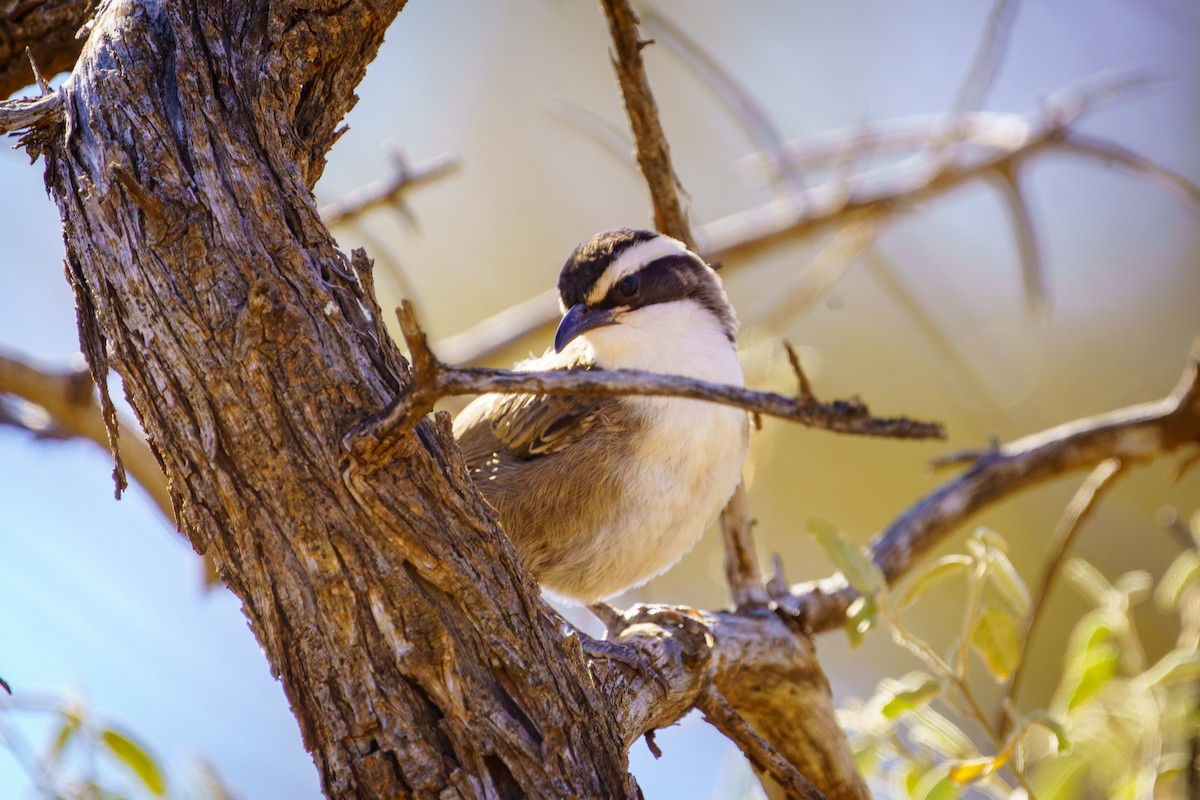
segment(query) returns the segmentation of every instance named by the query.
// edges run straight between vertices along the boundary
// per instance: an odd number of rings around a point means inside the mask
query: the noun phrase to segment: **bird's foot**
[[[669,685],[664,675],[650,660],[634,646],[609,640],[595,639],[580,632],[579,637],[584,654],[591,660],[600,660],[618,663],[638,674],[651,678],[665,695],[669,690]]]

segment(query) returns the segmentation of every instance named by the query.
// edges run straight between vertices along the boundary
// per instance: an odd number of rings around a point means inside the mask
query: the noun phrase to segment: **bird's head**
[[[716,272],[679,240],[651,231],[623,228],[602,232],[577,247],[568,258],[559,276],[558,287],[564,315],[556,332],[554,347],[559,353],[571,342],[585,333],[599,356],[625,354],[631,349],[652,349],[657,345],[684,345],[692,338],[725,337],[732,347],[737,331],[737,320]],[[626,357],[610,358],[606,361],[627,361]]]

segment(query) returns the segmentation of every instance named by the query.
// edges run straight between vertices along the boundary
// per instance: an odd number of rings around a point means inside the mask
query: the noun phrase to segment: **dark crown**
[[[594,304],[597,308],[624,306],[634,309],[650,305],[687,299],[695,300],[715,315],[731,341],[735,341],[738,327],[737,319],[718,278],[702,259],[688,250],[660,257],[642,266],[637,272],[639,287],[634,297],[623,295],[619,286],[611,286],[607,296]],[[640,243],[652,240],[660,235],[651,231],[627,228],[620,228],[600,233],[576,248],[568,258],[561,271],[558,282],[561,301],[566,308],[586,303],[598,279],[618,258],[623,251]]]

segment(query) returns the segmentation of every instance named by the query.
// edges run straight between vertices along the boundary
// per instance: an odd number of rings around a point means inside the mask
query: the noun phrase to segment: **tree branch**
[[[457,367],[444,364],[433,353],[408,300],[396,312],[413,361],[413,381],[381,415],[350,436],[346,446],[351,450],[368,439],[381,442],[408,432],[432,409],[437,400],[447,396],[488,393],[671,396],[710,401],[792,421],[814,428],[858,435],[908,439],[945,438],[941,424],[911,420],[905,417],[881,418],[872,416],[867,406],[856,398],[823,403],[810,396],[793,397],[697,380],[681,376],[663,375],[636,370],[580,370],[541,372],[527,372],[479,367]]]
[[[405,192],[421,185],[435,181],[457,170],[460,164],[455,156],[444,155],[410,166],[399,151],[395,151],[392,158],[393,164],[392,174],[382,180],[363,186],[320,208],[319,212],[326,225],[333,227],[346,222],[378,206],[400,203]]]
[[[842,159],[914,152],[923,154],[898,164],[889,164],[830,180],[801,192],[698,226],[695,236],[699,254],[711,261],[738,256],[725,264],[725,271],[741,268],[744,256],[794,238],[806,236],[864,210],[878,220],[978,180],[985,180],[1043,153],[1065,153],[1120,166],[1167,189],[1200,209],[1200,188],[1180,174],[1116,144],[1077,133],[1075,127],[1083,115],[1097,107],[1147,85],[1152,78],[1142,74],[1101,77],[1056,91],[1037,111],[1026,114],[976,112],[965,114],[944,113],[901,118],[835,130],[788,144],[783,154],[762,153],[757,159],[767,165],[785,161],[805,171]],[[492,357],[537,330],[553,325],[559,315],[556,292],[548,291],[495,314],[468,330],[439,342],[439,348],[454,363],[473,362]],[[1032,263],[1027,242],[1022,253],[1027,267]]]
[[[1112,457],[1127,463],[1147,461],[1187,445],[1200,442],[1200,342],[1196,342],[1178,387],[1166,398],[1075,421],[1015,441],[1001,447],[979,452],[976,462],[961,475],[922,498],[893,521],[884,532],[869,544],[866,550],[891,584],[900,579],[920,556],[973,514],[1006,496],[1067,472],[1094,467]],[[840,574],[817,582],[798,584],[774,598],[780,607],[797,616],[810,631],[818,632],[837,627],[844,620],[846,609],[857,596]]]
[[[53,438],[80,438],[91,442],[110,453],[108,432],[103,413],[93,394],[94,385],[91,374],[86,370],[51,372],[40,369],[14,356],[0,353],[0,393],[15,396],[45,411],[61,435]],[[163,474],[161,464],[142,435],[136,422],[122,416],[119,425],[127,435],[122,443],[121,454],[125,468],[138,481],[168,518],[174,521],[177,517]]]
[[[94,0],[12,0],[4,10],[0,10],[0,98],[6,97],[32,83],[34,79],[24,53],[27,47],[40,67],[50,76],[72,68],[82,48],[86,24],[93,9]]]
[[[656,105],[646,74],[640,50],[650,42],[641,39],[638,29],[639,19],[628,0],[601,0],[615,50],[613,65],[634,136],[636,156],[650,194],[657,229],[683,242],[694,251],[695,241],[677,190],[678,181],[671,162],[668,142],[663,133]]]
[[[57,91],[50,94],[33,98],[18,98],[0,102],[0,134],[28,129],[62,119],[62,100]]]
[[[825,800],[824,795],[769,743],[763,739],[729,703],[718,690],[710,686],[700,697],[697,707],[710,723],[739,746],[755,768],[765,773],[793,797],[803,800]]]

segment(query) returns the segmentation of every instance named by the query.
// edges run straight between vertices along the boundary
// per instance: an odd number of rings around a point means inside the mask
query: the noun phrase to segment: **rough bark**
[[[165,4],[127,1],[105,4],[63,95],[63,124],[38,132],[50,189],[63,217],[69,279],[77,295],[82,344],[101,386],[109,365],[121,374],[130,400],[165,470],[182,529],[197,550],[210,553],[236,595],[288,697],[329,797],[626,796],[631,790],[621,733],[590,679],[577,642],[545,606],[463,470],[444,420],[424,420],[414,431],[349,457],[341,445],[346,431],[397,393],[408,372],[381,324],[364,255],[347,263],[318,217],[311,193],[355,86],[402,2],[316,6],[289,3]]]

